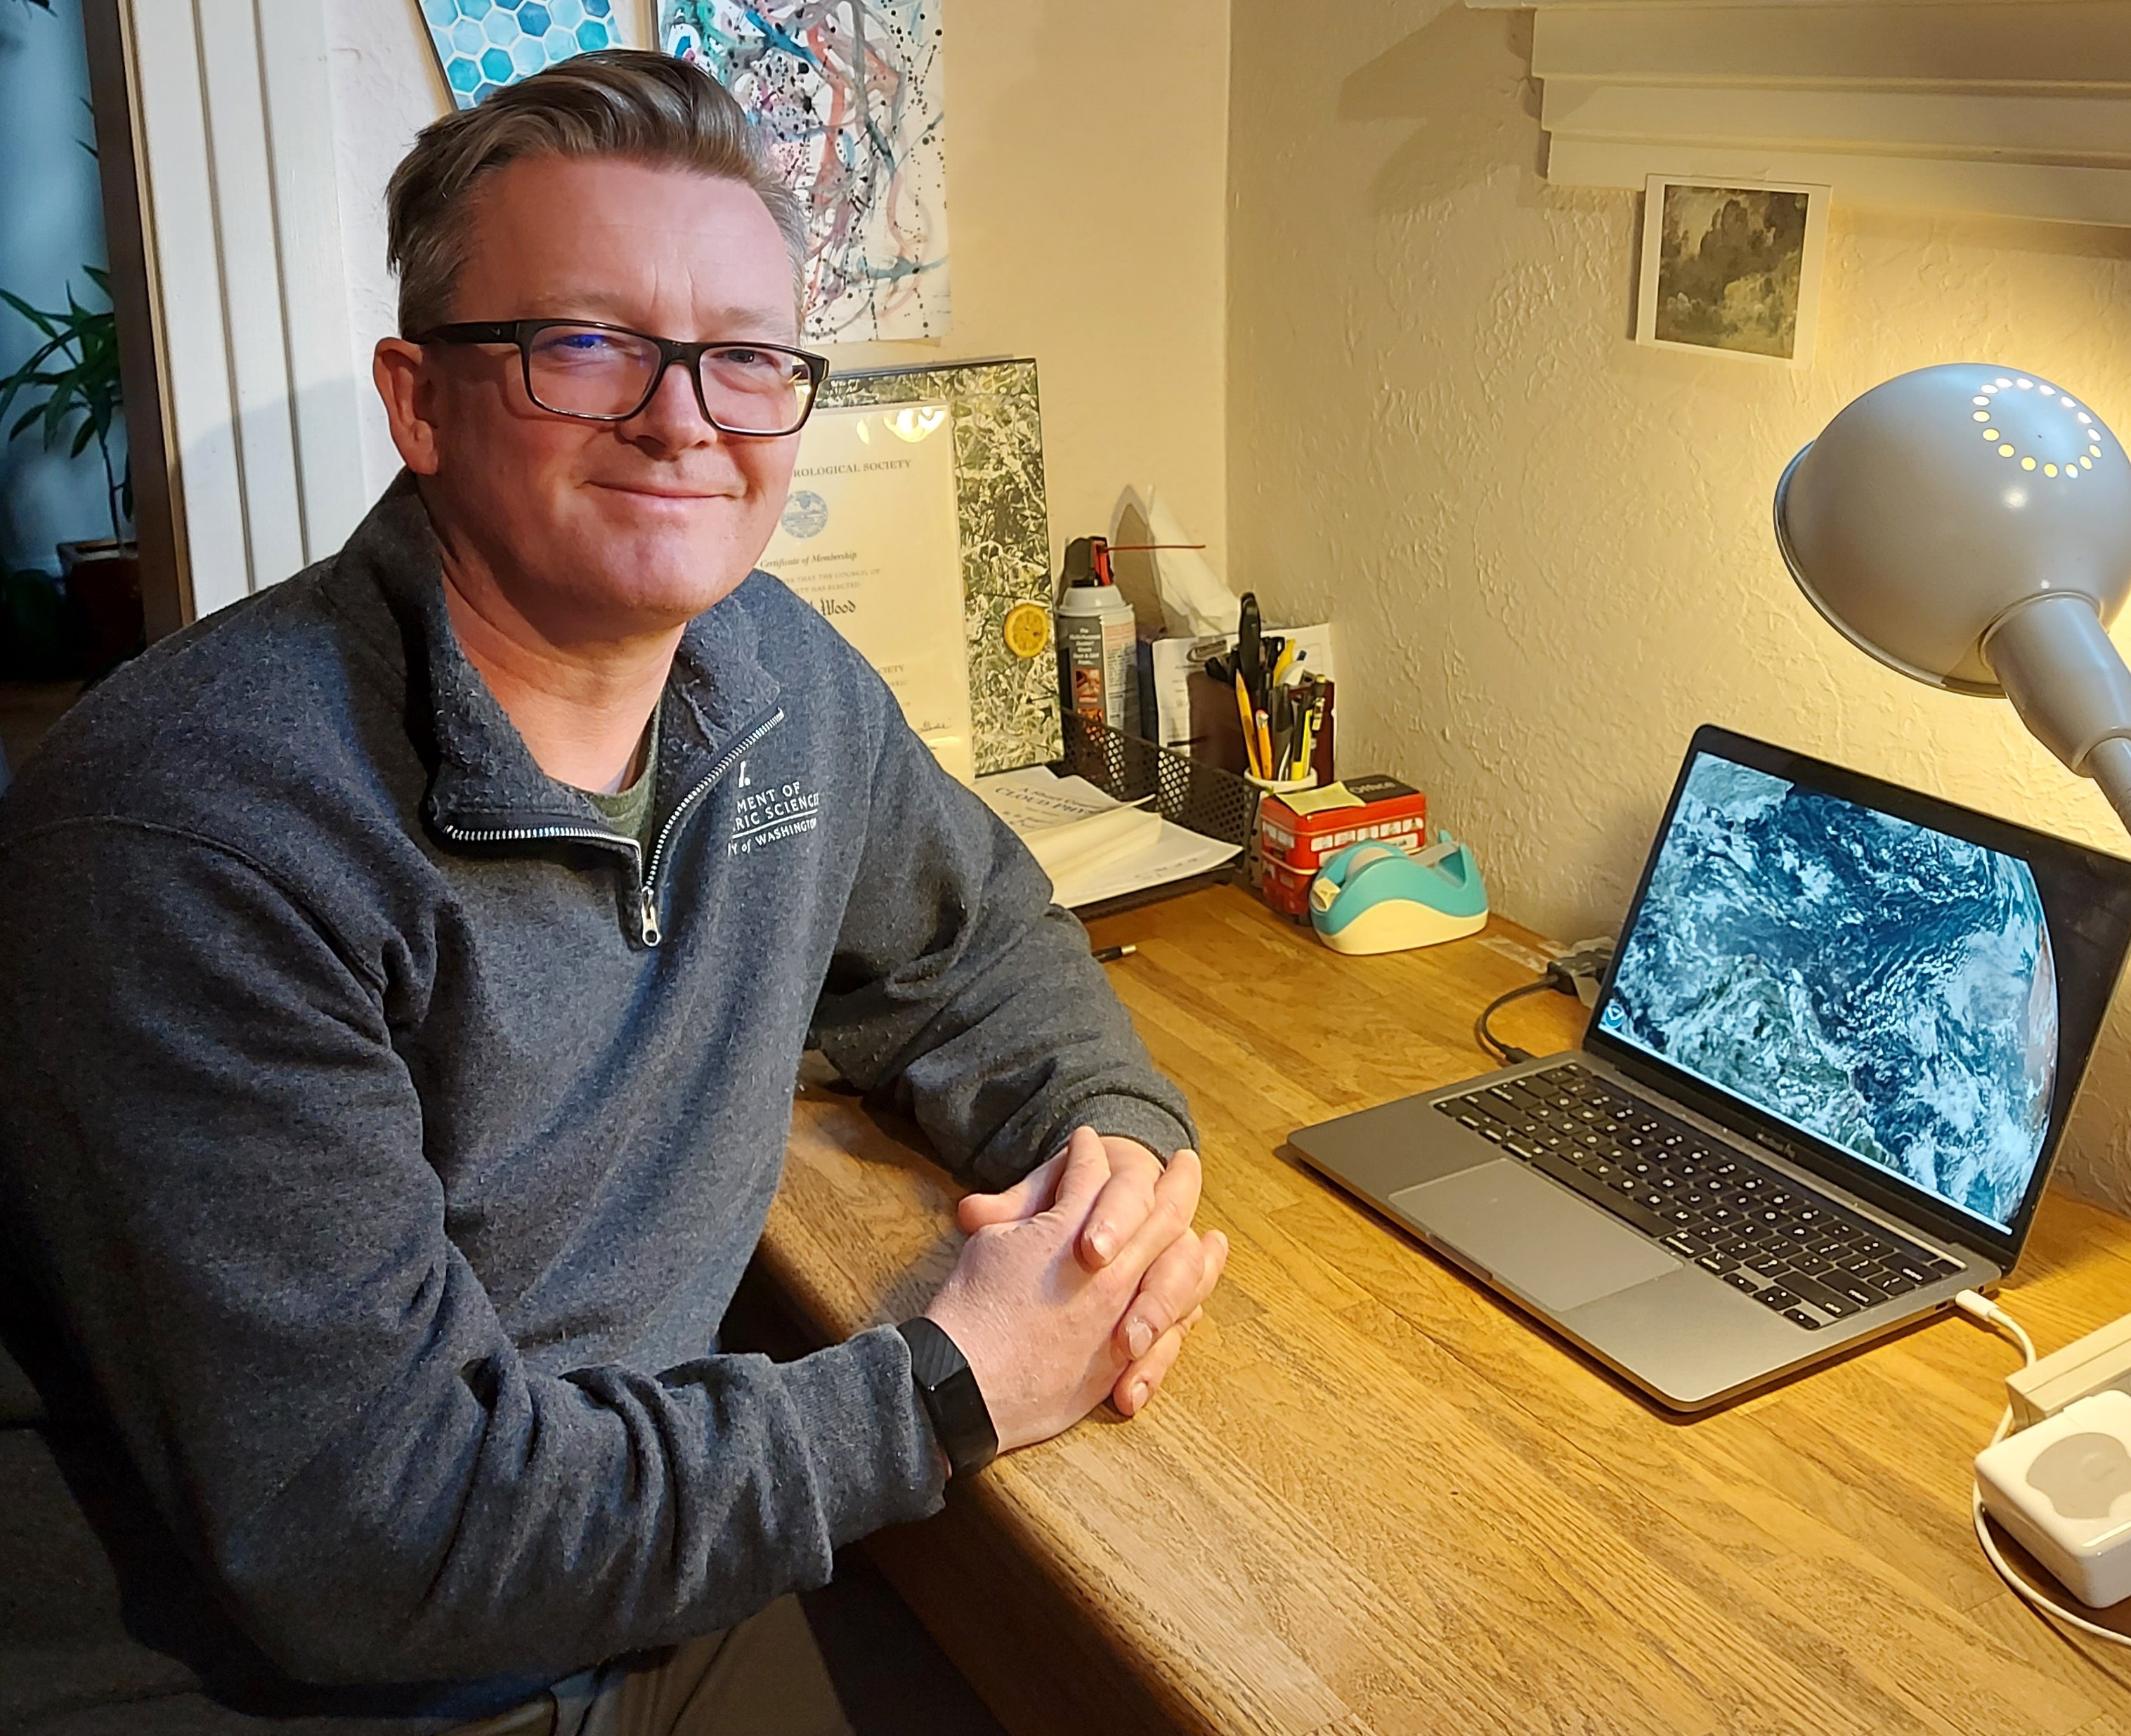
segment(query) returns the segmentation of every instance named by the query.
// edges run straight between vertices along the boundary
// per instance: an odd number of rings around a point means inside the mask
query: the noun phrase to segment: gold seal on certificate
[[[1040,604],[1025,601],[1008,610],[1003,626],[1003,637],[1009,650],[1017,657],[1027,660],[1040,655],[1050,644],[1050,615]]]
[[[807,426],[784,513],[760,563],[831,622],[886,681],[912,728],[948,772],[966,784],[975,777],[972,713],[964,621],[964,593],[951,416],[944,402],[817,409]]]

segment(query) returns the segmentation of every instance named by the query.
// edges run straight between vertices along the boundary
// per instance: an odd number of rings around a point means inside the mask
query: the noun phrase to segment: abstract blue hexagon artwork
[[[496,89],[582,52],[619,45],[620,38],[613,21],[613,0],[421,0],[422,11],[448,86],[457,108],[472,108]]]

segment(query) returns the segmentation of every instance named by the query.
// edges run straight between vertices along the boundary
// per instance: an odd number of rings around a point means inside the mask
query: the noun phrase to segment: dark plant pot
[[[93,678],[140,652],[146,644],[138,544],[106,540],[58,544],[66,589],[77,606],[83,632],[83,675]]]
[[[77,677],[81,660],[81,634],[78,610],[56,577],[36,568],[0,574],[0,681],[56,682]]]

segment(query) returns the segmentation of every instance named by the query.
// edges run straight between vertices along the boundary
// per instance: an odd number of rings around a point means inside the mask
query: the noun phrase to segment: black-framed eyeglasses
[[[797,433],[805,424],[830,365],[822,356],[787,347],[755,342],[685,342],[596,322],[526,318],[515,321],[455,323],[433,328],[413,340],[421,344],[473,345],[507,342],[520,350],[527,395],[537,407],[558,415],[603,422],[624,422],[639,414],[655,395],[668,367],[682,365],[693,380],[700,410],[714,428],[731,437],[780,438]]]

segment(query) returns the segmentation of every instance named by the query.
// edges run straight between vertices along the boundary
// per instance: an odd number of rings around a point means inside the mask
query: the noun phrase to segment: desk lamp
[[[1787,466],[1774,495],[1776,538],[1795,581],[1827,621],[1859,648],[1909,677],[1960,693],[2010,698],[2027,728],[2076,772],[2094,778],[2131,829],[2131,674],[2105,630],[2131,592],[2131,461],[2093,410],[2039,376],[1975,364],[1949,364],[1903,374],[1854,399]]]

